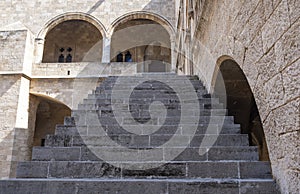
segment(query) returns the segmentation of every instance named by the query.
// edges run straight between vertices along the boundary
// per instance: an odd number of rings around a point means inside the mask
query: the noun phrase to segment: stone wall
[[[14,177],[15,170],[17,161],[30,158],[31,152],[28,146],[28,139],[30,135],[29,112],[29,81],[28,76],[31,72],[33,53],[33,40],[32,35],[28,29],[18,22],[9,26],[5,29],[0,29],[0,81],[1,85],[0,92],[0,102],[1,100],[0,109],[1,110],[0,119],[0,166],[1,170],[0,175],[1,178],[8,177]]]
[[[72,0],[61,1],[43,0],[44,1],[36,0],[25,0],[23,1],[13,0],[11,1],[0,1],[0,7],[1,11],[0,16],[0,28],[2,27],[19,21],[29,28],[36,36],[46,23],[58,15],[67,13],[68,12],[80,12],[90,14],[99,20],[104,25],[106,29],[109,29],[111,23],[121,16],[127,13],[137,11],[147,11],[156,13],[168,19],[174,26],[175,22],[174,0],[162,0],[158,1],[150,0],[126,1],[114,0],[105,1],[101,0],[93,1],[95,0],[70,1]]]
[[[212,91],[216,69],[224,60],[229,58],[234,60],[238,63],[245,74],[249,83],[255,98],[263,124],[265,134],[270,155],[273,173],[279,184],[283,193],[299,193],[300,151],[300,112],[299,114],[300,106],[300,64],[299,60],[300,52],[300,3],[296,0],[268,0],[238,1],[227,0],[223,1],[213,0],[206,3],[197,22],[198,27],[196,31],[192,32],[199,42],[198,48],[194,48],[193,58],[195,62],[194,71],[197,74],[204,80],[207,87]]]
[[[65,104],[67,106],[71,109],[77,109],[78,104],[82,102],[84,98],[87,98],[88,94],[92,92],[93,89],[103,81],[103,78],[96,77],[84,78],[55,78],[51,77],[49,78],[35,78],[31,80],[30,93],[44,98],[48,98],[59,103]]]
[[[16,168],[19,161],[26,161],[31,160],[32,153],[33,139],[35,127],[36,116],[36,112],[39,101],[40,100],[35,97],[36,96],[30,95],[28,100],[27,104],[29,102],[29,106],[27,105],[28,112],[28,116],[26,117],[25,118],[24,111],[22,111],[24,117],[27,121],[27,126],[20,127],[14,129],[13,148],[13,153],[12,151],[13,158],[11,162],[10,175],[10,177],[15,177],[16,175]],[[28,91],[27,94],[29,94]]]
[[[1,170],[0,175],[1,178],[10,177],[14,177],[15,170],[17,162],[21,160],[26,160],[30,159],[31,154],[30,143],[30,139],[33,133],[35,117],[32,113],[35,110],[29,107],[29,80],[21,75],[0,75],[1,88],[0,91],[0,101],[1,99],[0,108],[1,111],[0,116],[0,166]]]
[[[1,109],[0,116],[0,168],[2,169],[0,172],[0,177],[10,177],[10,172],[12,157],[12,153],[14,137],[14,129],[16,121],[17,110],[16,108],[18,105],[18,100],[20,85],[20,76],[14,75],[16,76],[6,75],[0,75],[0,81],[1,85],[0,94],[0,111]]]
[[[60,78],[88,77],[88,76],[93,77],[99,76],[102,77],[117,75],[132,75],[136,73],[138,64],[136,63],[120,63],[114,62],[107,64],[96,62],[92,63],[83,62],[79,63],[45,63],[33,64],[32,78]]]
[[[27,30],[24,30],[20,31],[0,31],[0,62],[1,60],[0,67],[0,71],[8,71],[10,72],[15,71],[22,72],[23,68],[24,54],[26,44]]]

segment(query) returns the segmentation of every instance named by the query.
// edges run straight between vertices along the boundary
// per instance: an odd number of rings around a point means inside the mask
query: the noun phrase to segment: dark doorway
[[[228,111],[228,114],[234,116],[235,122],[241,125],[241,133],[245,134],[249,134],[249,139],[250,145],[259,147],[259,152],[260,160],[269,160],[268,152],[266,144],[265,137],[262,124],[257,106],[251,89],[249,85],[246,77],[242,70],[239,66],[235,61],[229,59],[221,63],[218,73],[218,77],[215,86],[215,94],[226,102],[226,107]],[[224,79],[224,86],[226,90],[226,94],[222,94],[218,89],[222,81]]]
[[[41,100],[38,106],[36,114],[36,122],[35,129],[34,133],[33,146],[44,146],[44,143],[46,135],[55,133],[55,128],[57,124],[63,124],[64,120],[65,117],[71,115],[71,110],[65,105],[45,98],[39,97],[41,98]]]

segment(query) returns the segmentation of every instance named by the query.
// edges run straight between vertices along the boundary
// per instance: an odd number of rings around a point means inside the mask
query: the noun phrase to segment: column
[[[171,73],[175,73],[177,72],[176,69],[176,62],[175,57],[176,53],[175,48],[176,44],[174,38],[172,38],[171,41]]]
[[[110,63],[110,59],[111,43],[111,37],[104,37],[103,40],[103,48],[102,59],[102,63]]]
[[[44,43],[44,39],[40,38],[36,38],[35,41],[35,56],[34,63],[41,63],[43,58]]]

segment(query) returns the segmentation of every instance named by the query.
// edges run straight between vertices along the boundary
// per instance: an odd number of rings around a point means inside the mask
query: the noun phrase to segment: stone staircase
[[[72,116],[65,118],[65,125],[57,125],[55,134],[48,135],[45,141],[45,147],[33,147],[32,161],[19,162],[17,170],[17,179],[0,180],[0,194],[17,193],[145,193],[216,193],[259,194],[279,193],[273,180],[269,162],[258,161],[258,148],[248,144],[248,135],[240,133],[240,126],[234,123],[234,118],[226,115],[226,111],[217,99],[211,97],[196,76],[180,76],[173,74],[143,74],[129,77],[109,77],[98,87],[79,105],[77,110],[72,110]]]

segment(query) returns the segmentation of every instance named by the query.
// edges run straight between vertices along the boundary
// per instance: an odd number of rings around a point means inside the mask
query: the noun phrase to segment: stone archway
[[[36,114],[35,128],[33,138],[33,146],[44,146],[44,142],[47,134],[54,134],[56,125],[59,124],[63,124],[64,122],[64,118],[71,115],[71,109],[65,105],[53,99],[40,96],[38,96],[39,104],[37,109]]]
[[[59,62],[63,63],[68,62],[101,62],[103,42],[103,38],[102,35],[95,26],[85,21],[81,20],[69,20],[61,23],[56,26],[47,33],[45,40],[43,58],[42,62],[47,63],[55,63]],[[93,53],[90,51],[93,50]]]
[[[157,68],[161,70],[159,72],[167,72],[171,71],[172,67],[172,55],[174,35],[173,29],[167,20],[164,19],[151,13],[137,12],[139,13],[131,13],[123,16],[118,19],[112,24],[112,28],[110,29],[111,37],[111,62],[120,62],[123,56],[125,62],[125,55],[129,52],[132,56],[132,62],[139,63],[137,72],[149,72],[148,67],[151,62],[145,66],[145,60],[152,61],[158,61],[162,62],[163,66],[169,66],[166,68]],[[160,52],[154,56],[154,49]],[[160,43],[159,47],[156,43]],[[156,70],[152,72],[158,72],[158,71]],[[119,54],[119,59],[117,57]]]
[[[93,62],[97,61],[101,62],[103,53],[102,51],[104,46],[103,41],[107,36],[106,30],[104,26],[94,17],[88,14],[78,12],[74,13],[66,13],[58,16],[50,20],[45,26],[39,33],[36,38],[35,57],[35,63],[48,62],[58,62],[61,48],[65,48],[63,52],[70,53],[67,51],[69,47],[73,48],[71,52],[76,53],[73,57],[73,62],[79,62],[84,61]]]
[[[241,133],[249,135],[249,141],[250,145],[257,146],[259,147],[259,152],[260,160],[269,160],[269,156],[262,124],[258,109],[251,89],[249,85],[246,77],[239,65],[232,59],[226,56],[220,63],[215,75],[214,92],[215,95],[221,99],[219,100],[225,104],[228,111],[228,114],[234,116],[235,122],[241,125]],[[226,90],[226,94],[220,89],[224,86]]]

